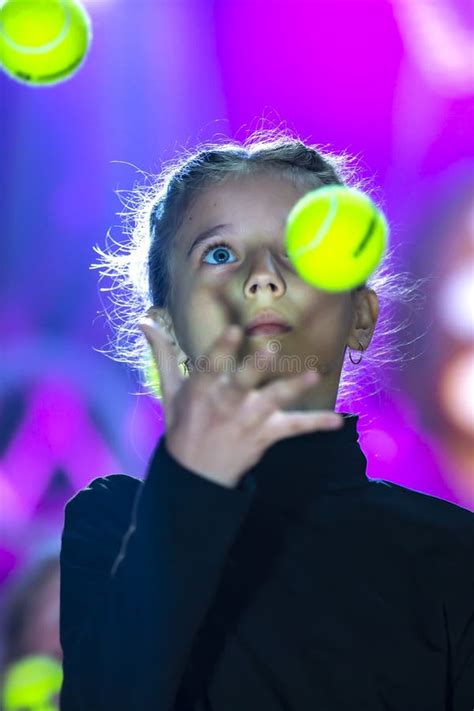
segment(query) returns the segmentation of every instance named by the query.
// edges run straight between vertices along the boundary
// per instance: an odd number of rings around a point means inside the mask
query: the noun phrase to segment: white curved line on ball
[[[307,244],[303,245],[296,250],[291,256],[295,259],[299,259],[297,258],[309,250],[313,249],[319,245],[326,235],[336,214],[337,208],[337,198],[333,193],[330,197],[330,203],[328,212],[321,226],[311,241]]]
[[[20,45],[12,39],[5,33],[2,33],[5,43],[13,50],[26,54],[42,54],[53,49],[60,44],[69,32],[72,21],[72,17],[71,8],[65,0],[60,0],[65,16],[65,20],[62,28],[59,34],[47,44],[42,45],[38,47],[30,47],[26,45]]]

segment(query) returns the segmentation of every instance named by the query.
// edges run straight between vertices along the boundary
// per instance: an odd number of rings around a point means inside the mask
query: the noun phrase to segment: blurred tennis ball
[[[287,218],[285,244],[289,258],[302,279],[317,288],[331,292],[347,291],[362,285],[378,266],[387,247],[388,224],[384,215],[369,197],[358,189],[332,185],[316,189],[306,194],[294,205]]]
[[[33,86],[53,85],[69,79],[84,61],[91,43],[91,21],[86,11],[77,0],[7,0],[0,4],[0,65],[8,75],[20,82]]]
[[[43,655],[29,655],[11,663],[5,671],[3,690],[1,696],[2,708],[6,711],[23,711],[27,709],[41,709],[41,711],[57,711],[59,695],[63,679],[62,665],[56,659]]]

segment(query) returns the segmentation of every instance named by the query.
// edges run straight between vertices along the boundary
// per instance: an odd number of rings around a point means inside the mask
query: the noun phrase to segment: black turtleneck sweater
[[[61,711],[473,711],[474,703],[474,514],[458,505],[379,479],[366,478],[366,459],[358,443],[357,415],[346,415],[342,429],[298,435],[273,444],[234,489],[227,488],[180,465],[167,451],[165,434],[154,451],[144,481],[118,474],[95,479],[66,504],[61,553],[61,641],[64,654]]]

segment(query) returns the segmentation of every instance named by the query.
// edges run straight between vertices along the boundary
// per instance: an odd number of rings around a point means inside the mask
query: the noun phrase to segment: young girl
[[[367,285],[336,295],[319,290],[301,280],[284,250],[285,221],[298,198],[322,185],[348,183],[343,160],[284,135],[262,138],[261,133],[244,144],[211,145],[169,167],[135,204],[132,240],[124,255],[102,253],[107,274],[117,276],[129,301],[144,315],[139,327],[144,348],[151,349],[159,373],[166,429],[151,458],[144,481],[120,474],[96,479],[67,503],[61,553],[61,636],[64,670],[61,711],[471,711],[474,704],[474,516],[467,510],[446,501],[366,475],[366,459],[358,443],[357,414],[334,412],[347,349],[355,367],[371,342],[379,315],[378,294]],[[122,317],[120,337],[130,333],[130,324]],[[127,355],[146,358],[141,348]]]

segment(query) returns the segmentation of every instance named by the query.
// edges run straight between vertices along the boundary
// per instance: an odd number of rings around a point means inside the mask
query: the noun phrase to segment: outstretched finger
[[[214,375],[218,373],[226,373],[231,379],[233,371],[235,371],[236,357],[237,350],[242,338],[242,331],[235,324],[226,327],[207,352],[204,362],[201,360],[200,364],[205,366],[203,371]]]
[[[233,304],[230,298],[225,291],[225,287],[220,287],[217,291],[213,298],[217,297],[217,301],[221,307],[225,326],[220,334],[215,340],[204,356],[199,359],[199,363],[195,370],[216,374],[225,372],[233,379],[233,373],[237,370],[238,360],[238,349],[242,340],[243,332],[241,325],[237,307]]]
[[[270,344],[268,344],[253,354],[253,357],[249,357],[247,353],[247,349],[244,345],[244,341],[246,337],[245,330],[245,324],[242,324],[242,316],[240,316],[237,308],[227,294],[223,285],[217,292],[218,300],[224,311],[224,316],[226,323],[236,327],[238,333],[236,346],[232,354],[232,359],[230,365],[230,377],[233,383],[241,389],[246,390],[250,390],[258,385],[262,378],[262,372],[266,371],[270,367],[275,356]],[[224,368],[220,367],[217,369],[221,370]]]
[[[279,378],[269,383],[262,386],[258,391],[262,398],[266,410],[271,411],[282,407],[290,402],[320,381],[321,376],[316,370],[307,370],[301,373]]]
[[[179,367],[177,356],[174,350],[170,336],[152,319],[148,317],[145,317],[140,320],[138,326],[145,336],[151,348],[160,379],[160,387],[163,397],[165,408],[170,408],[175,395],[185,379]],[[167,414],[170,414],[167,409]]]
[[[288,412],[276,411],[267,419],[265,428],[268,435],[268,440],[271,444],[285,438],[311,432],[339,429],[343,426],[344,420],[341,415],[330,410],[308,411],[296,411]]]
[[[223,310],[224,314],[224,320],[227,326],[234,325],[240,326],[239,313],[237,308],[232,301],[225,291],[225,287],[221,287],[221,288],[217,290],[217,299]]]

